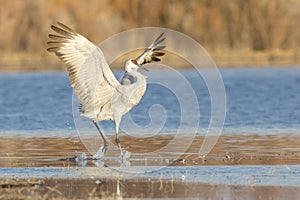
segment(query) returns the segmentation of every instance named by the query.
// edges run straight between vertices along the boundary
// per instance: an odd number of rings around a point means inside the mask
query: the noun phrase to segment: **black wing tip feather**
[[[50,26],[52,30],[56,32],[56,33],[60,35],[50,34],[48,36],[49,38],[55,40],[61,40],[70,39],[77,35],[77,33],[72,29],[64,24],[60,22],[57,22],[57,25],[52,25]]]
[[[153,43],[154,46],[156,46],[161,43],[167,38],[163,37],[164,36],[164,32],[162,32],[155,40]]]
[[[164,34],[164,32],[163,32],[157,37],[156,41],[162,38]],[[165,38],[165,37],[164,36],[164,38]]]
[[[161,59],[156,57],[151,57],[151,60],[155,62],[157,62],[161,61]]]
[[[159,44],[163,42],[166,38],[162,36],[164,36],[164,32],[162,32],[157,38],[154,42],[153,44],[154,44],[153,52],[151,56],[151,60],[150,63],[151,61],[158,62],[162,60],[159,58],[157,58],[165,55],[165,53],[158,50],[162,50],[167,46],[162,45],[160,46],[156,46]]]
[[[59,47],[51,47],[46,49],[48,50],[46,51],[50,52],[54,52],[54,53],[58,51],[59,49]]]
[[[154,52],[153,52],[152,56],[153,56],[157,57],[162,56],[166,54],[164,52],[160,52],[156,51]]]
[[[60,58],[64,55],[59,52],[59,47],[51,47],[46,49],[48,50],[46,51],[53,53],[61,59],[63,58]]]
[[[53,31],[55,31],[54,35],[53,33],[48,34],[48,37],[53,41],[49,41],[48,40],[47,45],[50,46],[47,50],[48,52],[52,52],[56,54],[57,56],[61,56],[61,54],[59,52],[60,47],[63,46],[64,42],[65,42],[69,39],[75,38],[73,37],[77,35],[77,33],[69,27],[64,24],[60,22],[57,22],[57,25],[53,25],[53,24],[50,26]]]
[[[73,33],[75,33],[73,29],[64,24],[60,22],[57,22],[57,23],[60,27]]]
[[[162,36],[164,36],[164,32],[162,32],[146,50],[136,59],[142,59],[140,65],[147,64],[145,63],[158,62],[162,60],[159,57],[166,55],[164,54],[166,53],[159,51],[162,50],[167,46],[158,44],[162,43],[166,38]],[[145,57],[142,56],[146,55],[145,56]]]
[[[74,33],[77,33],[75,32],[74,31],[74,30],[66,25],[60,22],[57,22],[57,25],[53,25],[52,23],[51,27],[53,30],[57,28],[62,30]]]
[[[166,48],[166,46],[158,46],[153,49],[154,51],[157,50],[164,50],[162,49]]]
[[[62,36],[58,35],[50,34],[48,34],[48,37],[51,39],[58,41],[65,40],[66,38]]]

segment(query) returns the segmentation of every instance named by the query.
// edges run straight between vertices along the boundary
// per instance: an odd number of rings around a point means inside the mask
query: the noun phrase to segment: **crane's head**
[[[142,69],[146,71],[150,71],[144,67],[143,67],[137,63],[137,60],[133,59],[129,59],[125,64],[125,69],[127,72],[136,71],[138,70],[136,69]]]
[[[134,59],[129,59],[125,64],[125,69],[127,72],[136,71],[137,71],[138,67],[139,67],[137,61]]]

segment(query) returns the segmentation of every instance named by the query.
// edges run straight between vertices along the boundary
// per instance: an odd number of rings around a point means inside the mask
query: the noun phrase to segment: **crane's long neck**
[[[137,71],[132,71],[127,73],[129,73],[129,74],[135,77],[136,77],[137,81],[135,82],[146,82],[146,76],[145,76],[139,72]]]
[[[140,73],[136,71],[131,70],[131,71],[128,72],[128,71],[125,72],[123,77],[121,81],[121,84],[126,85],[128,85],[136,83],[142,83],[146,82],[145,76]]]

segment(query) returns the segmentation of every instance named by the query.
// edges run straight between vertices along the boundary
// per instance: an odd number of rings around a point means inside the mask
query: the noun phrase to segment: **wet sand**
[[[122,146],[128,151],[132,153],[132,166],[151,165],[156,166],[161,161],[165,165],[179,166],[224,165],[271,165],[300,164],[300,136],[296,134],[279,134],[269,135],[250,134],[248,135],[235,135],[221,136],[212,150],[205,158],[199,157],[199,150],[204,138],[203,136],[198,136],[193,139],[190,146],[185,144],[191,141],[189,137],[172,140],[175,136],[156,136],[142,139],[124,136],[121,139]],[[70,158],[84,152],[89,157],[93,156],[87,150],[79,138],[61,138],[57,137],[43,138],[2,137],[0,140],[0,167],[33,167],[56,166],[77,166],[73,163],[58,159]],[[153,160],[156,156],[159,161],[152,163],[150,158],[147,164],[136,161],[152,155],[152,152],[154,152],[173,142],[171,147],[167,149],[169,151],[158,155],[153,153]],[[106,156],[112,159],[117,159],[119,152],[115,146],[109,146]],[[95,145],[93,149],[95,153],[100,146],[97,140],[91,139],[91,145]],[[188,147],[185,152],[179,151],[175,148],[184,145]],[[113,144],[114,136],[108,137]]]
[[[133,174],[122,172],[125,168],[119,168],[119,171],[109,167],[97,168],[91,160],[85,167],[78,167],[75,163],[60,159],[69,158],[84,152],[91,157],[82,142],[77,138],[60,138],[56,137],[42,138],[0,137],[0,199],[97,199],[101,198],[112,199],[131,198],[135,199],[148,198],[171,198],[176,199],[181,198],[226,199],[299,199],[300,195],[299,185],[300,181],[300,137],[295,134],[269,134],[265,135],[255,134],[233,135],[220,136],[211,152],[205,158],[199,158],[199,149],[204,138],[198,135],[183,155],[174,148],[164,155],[147,161],[140,159],[146,152],[150,153],[172,142],[173,136],[157,136],[141,139],[122,136],[121,141],[126,150],[132,152],[131,166],[126,169],[147,169],[152,170],[159,165],[163,165],[162,170],[156,170],[152,173]],[[108,150],[109,159],[105,160],[113,166],[116,162],[118,153],[113,147]],[[174,146],[185,144],[187,138],[180,138]],[[109,138],[113,142],[114,136]]]

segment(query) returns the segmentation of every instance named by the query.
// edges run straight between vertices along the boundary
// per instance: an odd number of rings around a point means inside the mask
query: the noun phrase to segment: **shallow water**
[[[203,166],[236,165],[281,165],[300,164],[300,137],[295,135],[269,135],[265,136],[257,135],[241,135],[221,136],[209,154],[204,157],[199,157],[199,151],[205,137],[199,136],[195,137],[192,142],[185,151],[179,152],[177,147],[185,145],[190,140],[185,137],[175,141],[172,135],[161,137],[157,136],[144,139],[140,139],[132,137],[121,137],[122,144],[125,150],[130,152],[131,156],[127,162],[127,166]],[[86,148],[79,138],[42,137],[38,138],[23,138],[1,137],[0,140],[0,167],[42,167],[47,166],[56,167],[61,166],[65,167],[76,166],[102,166],[117,167],[123,165],[119,161],[119,151],[115,144],[111,143],[107,151],[105,156],[100,159],[101,161],[88,160],[75,162],[75,160],[67,160],[84,152],[89,160],[97,152],[99,144],[96,143],[93,138],[89,138],[95,147],[95,152],[88,152]],[[175,146],[163,149],[165,146],[172,143]],[[112,136],[107,139],[113,142],[115,138]]]
[[[284,132],[299,133],[300,127],[300,118],[299,114],[300,108],[300,68],[274,68],[254,69],[242,68],[221,70],[226,92],[227,101],[226,108],[226,118],[223,133],[257,133]],[[23,136],[37,137],[42,136],[55,136],[68,137],[76,134],[72,111],[72,93],[67,74],[63,72],[49,72],[39,73],[0,73],[0,132],[2,136],[19,134]],[[151,106],[155,104],[161,105],[167,115],[167,120],[163,126],[159,127],[162,132],[173,132],[180,126],[181,113],[178,96],[185,95],[184,91],[179,94],[174,94],[171,88],[180,85],[173,72],[155,70],[146,74],[149,82],[155,82],[148,85],[146,93],[139,104],[133,108],[130,115],[136,124],[145,129],[151,120],[148,113]],[[193,88],[197,96],[201,115],[199,124],[201,128],[199,134],[206,132],[211,116],[211,102],[207,87],[202,78],[194,70],[183,70],[179,73],[185,76]],[[110,122],[102,122],[100,127],[108,133],[114,133],[114,124]],[[191,107],[189,114],[190,119],[186,127],[198,120],[199,116],[192,115],[194,107]],[[121,129],[128,130],[126,119],[121,125]],[[160,84],[160,79],[164,81],[170,88]],[[116,72],[117,77],[121,76],[122,72]],[[159,118],[162,113],[158,112],[155,116]]]
[[[244,167],[234,169],[238,173],[248,171],[256,175],[252,178],[243,175],[239,177],[235,176],[231,178],[232,174],[224,173],[224,168],[221,168],[213,174],[197,176],[198,180],[195,182],[184,181],[183,176],[190,177],[185,173],[170,169],[169,178],[164,179],[162,175],[158,178],[150,178],[146,176],[138,179],[132,178],[123,178],[116,176],[112,179],[101,178],[99,175],[89,176],[80,175],[84,178],[73,178],[75,173],[79,170],[71,168],[67,170],[59,168],[47,169],[39,168],[34,171],[41,177],[47,177],[47,173],[49,178],[23,179],[19,179],[7,180],[0,182],[0,190],[1,196],[12,199],[21,198],[25,199],[29,197],[36,199],[49,199],[53,198],[58,199],[72,198],[81,199],[124,199],[128,198],[139,199],[150,199],[148,198],[162,199],[166,198],[171,199],[257,199],[298,199],[300,195],[298,187],[288,186],[277,186],[259,185],[262,176],[272,180],[274,176],[269,172],[272,172],[273,167],[267,167],[263,169],[256,167],[249,168]],[[205,183],[201,183],[201,178],[208,179],[204,177],[212,178],[223,177],[223,180],[227,180],[225,184]],[[292,176],[286,176],[285,170],[275,169],[276,173],[281,174],[281,180],[287,180],[282,177],[293,178]],[[16,174],[20,174],[33,173],[27,169],[18,169],[12,171]],[[210,168],[200,168],[200,170],[207,173]],[[60,177],[65,174],[64,178],[52,178],[49,174]],[[230,184],[238,181],[241,180],[245,184]],[[90,169],[93,173],[101,169]],[[253,171],[263,171],[263,173],[253,173]],[[196,170],[187,168],[183,170],[190,171]],[[180,180],[175,177],[180,176]]]
[[[179,199],[183,198],[224,199],[293,199],[298,199],[300,195],[299,190],[299,173],[300,167],[299,166],[232,166],[206,167],[166,167],[164,168],[148,167],[148,173],[137,174],[131,173],[125,173],[122,171],[127,169],[139,171],[139,167],[122,168],[121,170],[108,168],[72,168],[59,168],[55,167],[45,168],[0,168],[0,192],[3,197],[18,198],[30,195],[36,199],[50,198],[76,198],[85,199],[89,197],[93,199],[102,198],[115,198],[113,199],[132,198],[140,199],[147,198],[166,198]]]
[[[180,71],[188,80],[196,92],[201,114],[198,130],[195,137],[188,127],[199,119],[191,114],[190,118],[182,132],[175,134],[180,124],[181,113],[176,95],[168,88],[158,84],[149,84],[148,89],[140,104],[131,111],[131,117],[138,126],[128,130],[128,123],[121,124],[121,142],[125,150],[132,153],[127,166],[120,168],[119,153],[114,144],[114,124],[110,122],[99,123],[111,142],[106,155],[99,163],[91,160],[77,163],[67,159],[85,152],[89,159],[99,148],[102,142],[93,136],[98,134],[93,126],[80,127],[87,135],[78,135],[74,123],[72,109],[72,92],[66,72],[24,73],[0,73],[0,181],[0,198],[15,194],[26,196],[30,195],[39,198],[56,197],[75,198],[97,198],[101,197],[114,198],[124,197],[141,198],[219,198],[230,199],[234,198],[295,199],[299,198],[300,166],[300,68],[278,68],[253,69],[243,68],[221,70],[227,97],[226,118],[222,134],[207,157],[198,157],[210,119],[211,105],[210,97],[205,83],[194,71],[188,70]],[[165,123],[155,135],[147,125],[151,124],[151,116],[147,113],[152,104],[161,104],[168,116]],[[153,77],[164,79],[171,85],[179,84],[169,71],[154,71],[147,75],[149,80]],[[123,171],[148,172],[137,174],[133,177]],[[160,152],[155,152],[167,145],[172,145]],[[154,117],[160,118],[159,113],[152,113]],[[143,126],[148,132],[142,132]],[[98,170],[106,173],[101,175]],[[118,78],[122,74],[117,72]],[[82,120],[86,124],[91,122]],[[87,141],[90,146],[86,148]],[[182,150],[183,146],[188,148]]]

